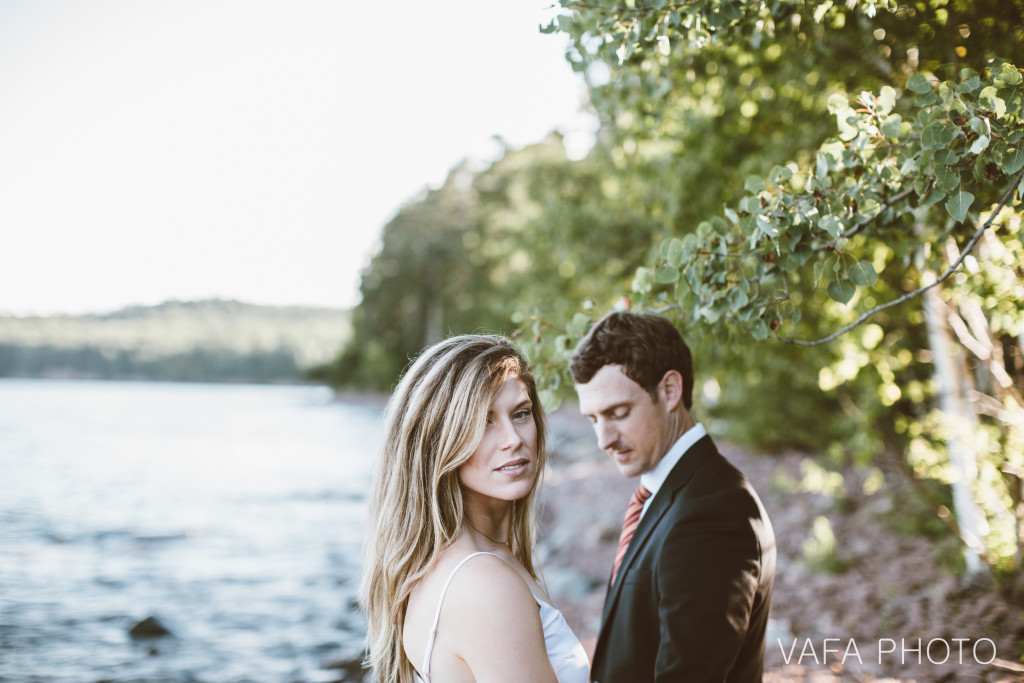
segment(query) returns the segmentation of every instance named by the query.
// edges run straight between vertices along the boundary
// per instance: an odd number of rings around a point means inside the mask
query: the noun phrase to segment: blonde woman
[[[535,488],[545,464],[544,423],[534,378],[521,355],[505,337],[470,335],[451,338],[426,349],[403,376],[387,407],[384,442],[371,495],[361,600],[368,619],[369,661],[381,683],[438,683],[487,682],[586,683],[590,673],[585,651],[539,583],[533,562]]]

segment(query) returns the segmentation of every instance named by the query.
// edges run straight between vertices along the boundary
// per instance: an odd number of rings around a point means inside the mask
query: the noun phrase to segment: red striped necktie
[[[652,495],[641,483],[636,489],[628,505],[616,553],[612,577],[612,582],[614,582],[622,560],[638,525],[645,501]]]

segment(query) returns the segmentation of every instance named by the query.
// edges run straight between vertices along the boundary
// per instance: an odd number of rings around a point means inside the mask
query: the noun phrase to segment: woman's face
[[[526,497],[533,488],[537,472],[537,427],[533,414],[533,405],[525,384],[513,371],[503,381],[489,408],[483,438],[469,460],[459,468],[458,473],[466,498],[476,498],[483,503],[495,500],[511,502]]]

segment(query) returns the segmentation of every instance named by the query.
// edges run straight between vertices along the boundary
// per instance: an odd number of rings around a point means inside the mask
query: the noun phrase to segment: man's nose
[[[598,420],[594,426],[597,438],[599,448],[603,450],[607,450],[613,446],[618,440],[618,432],[612,428],[607,421],[602,420]]]

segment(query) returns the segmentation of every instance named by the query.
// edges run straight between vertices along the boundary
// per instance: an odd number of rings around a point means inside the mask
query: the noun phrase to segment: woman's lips
[[[529,461],[525,459],[516,459],[505,464],[495,470],[497,472],[512,477],[519,476],[525,473],[529,465]]]

